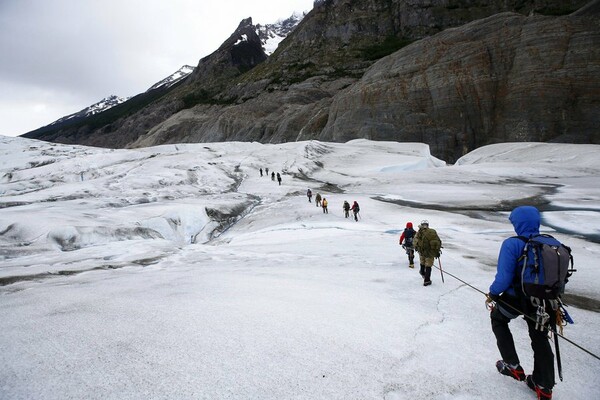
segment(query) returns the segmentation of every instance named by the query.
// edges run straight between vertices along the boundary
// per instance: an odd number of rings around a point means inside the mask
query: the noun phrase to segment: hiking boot
[[[423,286],[428,286],[432,284],[432,281],[428,280],[429,281],[424,281]]]
[[[409,264],[409,268],[414,268],[414,264]]]
[[[550,400],[552,397],[552,390],[550,389],[543,388],[543,387],[536,384],[533,380],[532,375],[527,375],[525,380],[528,387],[535,392],[536,392],[537,398],[539,400]]]
[[[523,369],[519,364],[514,368],[507,363],[502,360],[497,360],[496,367],[501,374],[512,377],[516,380],[521,381],[525,380],[526,377]]]

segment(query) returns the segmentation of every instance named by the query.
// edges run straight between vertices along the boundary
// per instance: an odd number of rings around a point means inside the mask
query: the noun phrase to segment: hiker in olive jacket
[[[431,285],[431,272],[434,261],[435,258],[439,258],[441,252],[442,244],[441,240],[434,229],[429,228],[429,224],[428,221],[422,221],[416,234],[414,240],[414,249],[419,253],[420,269],[420,273],[424,280],[424,286]]]
[[[344,201],[343,205],[343,209],[345,216],[345,218],[347,218],[349,217],[350,205],[347,201]]]

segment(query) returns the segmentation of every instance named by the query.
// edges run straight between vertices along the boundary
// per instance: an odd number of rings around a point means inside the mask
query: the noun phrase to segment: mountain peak
[[[50,126],[60,124],[67,121],[77,119],[82,119],[99,113],[109,109],[128,100],[130,98],[125,98],[114,95],[109,95],[111,96],[106,97],[98,102],[75,113],[68,115],[57,120],[48,125]]]
[[[256,25],[256,32],[260,39],[264,50],[267,55],[271,55],[277,48],[280,42],[291,33],[302,20],[306,14],[304,13],[294,12],[290,17],[278,20],[278,21],[272,24],[267,24],[263,25],[259,24]]]
[[[248,17],[248,18],[243,19],[240,23],[237,29],[238,30],[246,28],[251,27],[253,26],[253,22],[252,17]]]
[[[169,76],[160,81],[156,83],[147,90],[148,91],[154,90],[160,88],[166,88],[170,87],[184,79],[190,74],[194,71],[194,66],[184,65],[178,70]]]

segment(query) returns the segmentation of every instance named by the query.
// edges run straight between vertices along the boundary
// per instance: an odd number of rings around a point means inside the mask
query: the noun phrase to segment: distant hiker
[[[413,240],[416,232],[413,228],[412,222],[407,222],[406,227],[400,237],[399,243],[406,252],[407,256],[408,254],[409,266],[410,268],[414,268],[414,245]]]
[[[354,201],[352,206],[351,209],[353,212],[354,217],[355,221],[358,221],[358,215],[360,211],[360,208],[357,202],[358,201]]]
[[[431,273],[433,264],[435,258],[439,258],[441,253],[442,243],[437,233],[434,229],[429,228],[429,223],[425,220],[420,223],[419,229],[414,238],[414,249],[419,253],[420,269],[420,273],[424,280],[423,286],[427,286],[431,285]]]
[[[318,207],[322,206],[321,205],[321,200],[322,198],[320,194],[318,192],[315,197],[316,205]]]
[[[269,168],[265,168],[265,173],[268,177],[269,173]]]
[[[328,213],[328,202],[326,198],[323,198],[322,203],[323,213]]]
[[[518,236],[505,239],[500,248],[495,278],[490,287],[486,302],[491,310],[491,324],[502,360],[497,361],[496,366],[499,372],[520,381],[525,380],[529,388],[535,391],[538,399],[551,399],[555,381],[554,358],[548,336],[551,329],[556,337],[556,317],[560,304],[559,295],[570,275],[568,266],[571,256],[568,248],[548,235],[540,235],[539,230],[541,217],[537,208],[530,206],[522,206],[514,209],[509,218]],[[521,315],[525,316],[534,356],[532,375],[526,375],[520,363],[509,326],[510,321]],[[554,276],[555,281],[553,290],[547,290],[545,284],[550,283],[548,275]],[[560,359],[557,354],[559,377],[561,373]],[[533,289],[540,286],[545,288],[540,292],[534,292]],[[546,242],[551,245],[544,248],[539,242]],[[538,275],[534,272],[534,268],[542,271]],[[543,262],[538,266],[540,257]],[[551,274],[544,273],[552,270]]]
[[[281,185],[282,178],[281,177],[280,173],[277,173],[277,180],[279,185]]]
[[[309,203],[311,202],[312,194],[312,193],[311,189],[308,189],[307,191],[307,195]]]
[[[347,218],[349,217],[350,205],[347,201],[344,201],[343,205],[344,215],[345,213],[345,218]]]
[[[260,174],[261,178],[263,175],[263,170],[264,169],[260,168]]]
[[[275,181],[275,173],[273,172],[272,171],[271,176],[272,181]]]

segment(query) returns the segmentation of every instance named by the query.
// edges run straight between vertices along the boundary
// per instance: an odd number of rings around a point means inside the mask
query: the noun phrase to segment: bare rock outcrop
[[[497,142],[520,141],[556,141],[574,143],[600,143],[600,26],[597,18],[571,16],[561,17],[527,16],[511,13],[502,13],[461,27],[448,30],[415,43],[377,62],[360,81],[333,98],[328,123],[319,136],[321,140],[343,141],[360,137],[378,140],[416,141],[429,143],[435,156],[451,161],[480,146]]]
[[[246,141],[277,142],[313,139],[341,142],[357,138],[377,140],[412,141],[428,143],[434,155],[450,162],[477,147],[491,143],[513,141],[558,141],[574,143],[600,143],[600,27],[597,18],[586,16],[550,17],[503,13],[451,29],[414,43],[375,63],[360,79],[315,77],[281,90],[268,91],[269,82],[255,83],[259,87],[242,86],[237,96],[248,97],[239,103],[225,106],[203,105],[177,113],[134,143],[133,147],[175,142]]]
[[[274,143],[313,139],[319,135],[327,123],[329,106],[335,94],[354,83],[357,79],[343,78],[331,81],[321,77],[315,77],[302,82],[291,85],[284,91],[263,91],[255,97],[247,99],[239,104],[227,105],[198,105],[193,108],[180,111],[139,138],[129,147],[141,147],[164,143],[232,141],[257,141],[265,143]]]

